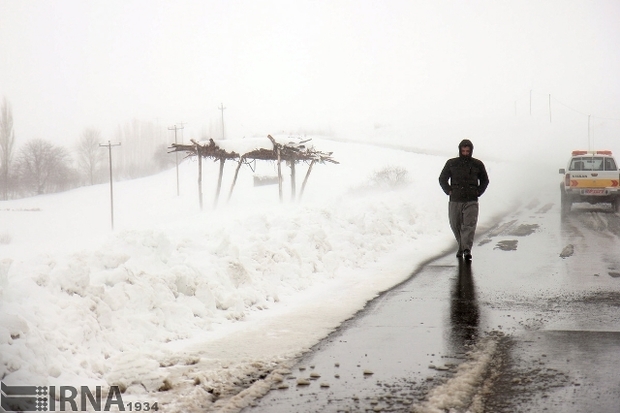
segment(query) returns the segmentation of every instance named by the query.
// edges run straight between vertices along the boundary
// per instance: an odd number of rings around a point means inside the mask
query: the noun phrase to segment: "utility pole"
[[[588,115],[588,150],[592,149],[591,148],[590,141],[590,121],[591,115]]]
[[[224,114],[223,110],[227,108],[223,107],[223,103],[221,103],[219,108],[217,109],[221,110],[222,114],[221,113],[222,123],[222,137],[223,141],[225,139],[224,126],[224,117],[223,112]]]
[[[549,113],[550,123],[552,122],[551,107],[551,94],[549,94]]]
[[[109,155],[109,159],[110,191],[111,213],[111,229],[114,230],[114,214],[113,191],[113,185],[112,152],[112,146],[120,146],[121,142],[112,144],[108,139],[108,144],[99,144],[100,147],[108,147]]]
[[[179,165],[178,152],[175,151],[175,156],[176,174],[176,178],[177,196],[181,195],[180,194],[179,175]],[[168,127],[168,130],[174,130],[174,141],[176,145],[177,143],[177,130],[181,130],[184,129],[183,122],[180,127],[176,124],[172,127]]]

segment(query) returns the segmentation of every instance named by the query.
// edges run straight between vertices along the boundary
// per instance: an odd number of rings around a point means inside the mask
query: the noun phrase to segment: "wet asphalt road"
[[[561,219],[558,200],[551,194],[547,197],[536,199],[478,236],[472,264],[460,262],[451,253],[431,261],[408,280],[369,303],[364,310],[312,349],[264,397],[242,412],[307,412],[422,411],[436,407],[456,411],[515,412],[620,412],[620,216],[604,206],[577,205],[568,217]],[[495,343],[490,361],[484,364],[474,390],[459,396],[457,402],[437,404],[437,392],[456,381],[466,363],[473,364],[472,353],[489,338]],[[461,388],[454,386],[443,392],[451,395]]]

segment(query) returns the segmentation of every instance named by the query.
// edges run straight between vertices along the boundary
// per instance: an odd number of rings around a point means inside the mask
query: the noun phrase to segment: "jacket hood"
[[[461,149],[464,147],[469,147],[470,149],[470,155],[467,157],[471,158],[473,155],[474,146],[472,142],[468,139],[465,139],[461,141],[458,146],[459,150],[459,157],[461,157]]]

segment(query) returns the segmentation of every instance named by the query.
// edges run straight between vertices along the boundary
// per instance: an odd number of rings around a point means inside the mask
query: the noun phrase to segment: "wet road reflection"
[[[406,282],[378,297],[356,316],[316,346],[291,367],[270,392],[244,409],[242,413],[259,412],[279,413],[290,412],[303,413],[353,411],[411,411],[412,406],[423,401],[429,390],[451,373],[450,366],[464,361],[465,345],[478,337],[478,312],[470,266],[464,266],[458,270],[453,255],[441,258],[426,266]]]
[[[471,263],[459,259],[458,272],[451,293],[450,318],[450,326],[451,330],[450,339],[455,350],[461,350],[467,346],[475,343],[479,333],[480,313],[479,306],[477,301]]]

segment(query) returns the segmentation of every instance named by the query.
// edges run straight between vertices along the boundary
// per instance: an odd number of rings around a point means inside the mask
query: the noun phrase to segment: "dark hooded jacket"
[[[450,159],[446,163],[439,177],[439,183],[444,192],[450,196],[450,201],[457,202],[464,202],[477,201],[479,196],[484,193],[489,183],[488,176],[484,164],[479,160],[472,157],[473,153],[473,143],[465,138],[459,145],[459,157]],[[470,147],[470,155],[466,156],[461,155],[461,147]]]

